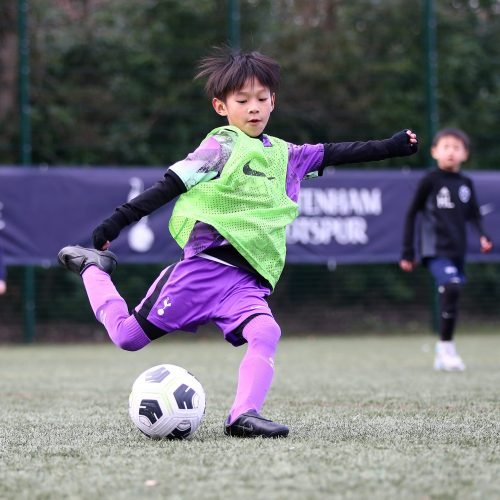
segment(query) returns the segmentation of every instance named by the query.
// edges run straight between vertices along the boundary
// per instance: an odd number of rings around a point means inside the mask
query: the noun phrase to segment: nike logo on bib
[[[261,177],[265,177],[269,180],[273,180],[276,178],[274,177],[267,177],[266,174],[260,171],[255,170],[250,167],[250,162],[247,162],[243,167],[243,172],[245,175],[252,176]]]

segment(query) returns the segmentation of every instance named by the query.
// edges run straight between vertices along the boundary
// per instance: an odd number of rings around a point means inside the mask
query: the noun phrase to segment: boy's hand
[[[120,210],[121,209],[116,209],[114,213],[110,217],[106,219],[98,226],[94,229],[92,236],[94,248],[101,250],[106,250],[110,247],[110,242],[116,239],[119,235],[122,229],[130,223]]]
[[[96,228],[93,232],[92,237],[94,248],[98,250],[106,250],[110,247],[110,242],[105,235],[105,230],[102,224]]]
[[[390,140],[390,149],[393,156],[406,156],[414,154],[418,149],[418,140],[416,134],[412,131],[408,129],[405,129],[393,135]]]
[[[107,219],[94,229],[92,236],[94,248],[101,250],[106,250],[110,247],[110,242],[118,237],[121,228],[110,219]]]
[[[400,268],[404,271],[407,272],[411,272],[416,267],[416,263],[417,262],[413,261],[402,259],[399,264]]]
[[[415,147],[415,151],[417,150],[418,146],[418,141],[416,133],[415,133],[410,130],[406,130],[406,134],[408,135],[410,144],[411,146],[414,145]]]
[[[481,236],[480,239],[480,248],[482,253],[487,253],[491,251],[493,247],[493,243],[485,236]]]

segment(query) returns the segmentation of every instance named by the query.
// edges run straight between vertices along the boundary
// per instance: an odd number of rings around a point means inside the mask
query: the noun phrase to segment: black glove
[[[92,236],[94,248],[101,250],[107,241],[112,241],[117,238],[121,231],[128,223],[125,216],[117,210],[110,218],[106,219],[98,226],[94,230]]]
[[[390,152],[392,156],[408,156],[413,154],[418,151],[418,143],[411,143],[409,135],[407,133],[408,128],[398,132],[391,137],[388,142],[388,147]]]

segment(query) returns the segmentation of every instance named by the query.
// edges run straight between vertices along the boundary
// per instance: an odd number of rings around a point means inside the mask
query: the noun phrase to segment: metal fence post
[[[25,167],[30,167],[32,163],[31,127],[29,95],[30,68],[29,61],[29,35],[27,26],[28,10],[28,0],[18,0],[18,9],[17,13],[18,17],[18,83],[19,111],[20,117],[19,124],[20,146],[20,164]],[[24,336],[25,342],[33,342],[35,338],[35,275],[33,266],[26,266],[24,273],[23,294]]]
[[[436,45],[436,38],[437,24],[435,10],[434,0],[424,0],[424,19],[423,19],[425,38],[426,83],[426,102],[427,144],[430,144],[439,127],[439,117],[437,97],[438,97],[438,61]],[[431,292],[431,308],[432,312],[431,325],[434,332],[438,332],[439,326],[438,292],[436,287],[433,282]],[[430,153],[430,149],[428,146],[427,157],[427,165],[430,166],[435,163]]]
[[[240,5],[239,0],[228,0],[228,38],[230,47],[236,49],[240,49],[240,36],[241,32],[240,27]]]

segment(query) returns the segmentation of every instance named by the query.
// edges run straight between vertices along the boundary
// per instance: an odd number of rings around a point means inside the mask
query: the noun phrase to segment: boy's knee
[[[134,316],[131,316],[127,314],[123,314],[119,316],[105,315],[100,318],[112,342],[120,349],[128,351],[138,351],[151,342],[149,338],[137,322]]]
[[[280,339],[281,335],[281,330],[274,318],[267,316],[267,320],[265,322],[265,326],[263,329],[263,334],[262,338],[266,340],[270,344],[277,345]]]
[[[258,344],[265,345],[274,349],[278,343],[281,336],[281,329],[273,317],[266,315],[259,315],[249,322],[243,331],[243,335],[247,340],[250,345],[254,345]]]
[[[144,346],[137,344],[137,343],[134,339],[124,338],[119,338],[117,339],[112,339],[114,344],[118,347],[123,350],[130,351],[136,351],[140,350]]]
[[[442,296],[452,300],[455,300],[459,298],[462,285],[458,282],[449,282],[439,287],[439,291]]]

